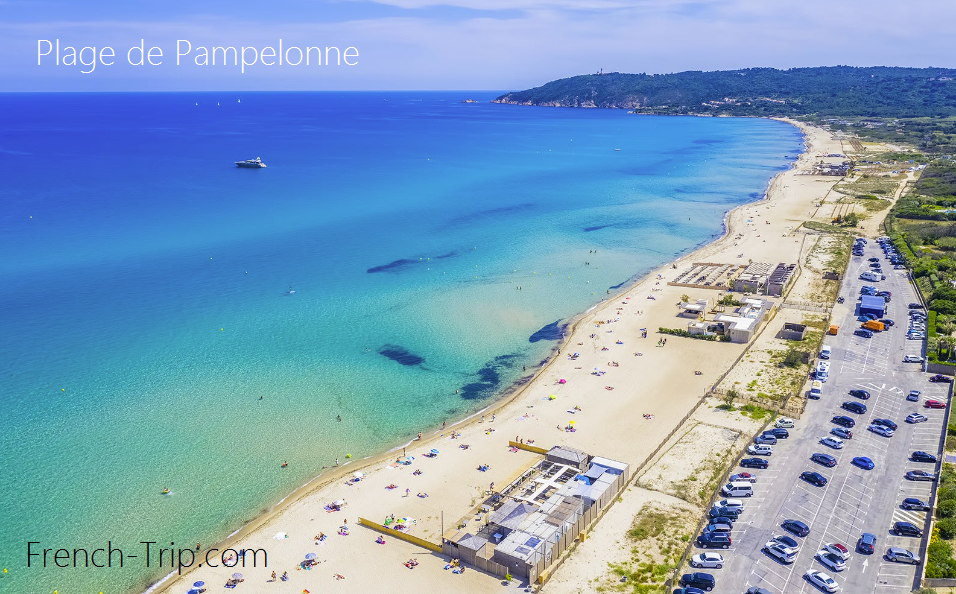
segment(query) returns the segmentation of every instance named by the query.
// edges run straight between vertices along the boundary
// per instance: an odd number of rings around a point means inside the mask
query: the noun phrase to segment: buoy
[[[65,389],[61,389],[62,392],[65,392]]]
[[[346,457],[347,459],[352,457],[352,455],[351,454],[347,454]]]
[[[221,331],[224,331],[224,328],[221,328]]]

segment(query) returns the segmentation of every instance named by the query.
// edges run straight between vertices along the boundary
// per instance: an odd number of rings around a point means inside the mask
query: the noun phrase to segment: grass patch
[[[740,411],[743,416],[748,417],[754,420],[761,420],[771,415],[773,413],[769,410],[753,404],[747,404],[741,407]]]

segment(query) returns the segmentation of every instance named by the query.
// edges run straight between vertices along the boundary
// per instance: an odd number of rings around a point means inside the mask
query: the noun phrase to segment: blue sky
[[[905,3],[873,0],[275,0],[267,2],[244,0],[0,0],[0,91],[137,90],[240,90],[521,89],[562,77],[599,70],[652,73],[768,66],[781,68],[839,64],[955,67],[950,27],[956,20],[956,3],[937,0],[911,0]],[[175,65],[177,39],[187,39],[195,47],[231,46],[256,48],[276,47],[281,37],[285,48],[315,46],[357,47],[356,66],[320,67],[253,64],[242,74],[237,66],[196,66],[194,52]],[[111,46],[117,54],[113,66],[97,65],[91,74],[80,73],[90,67],[54,65],[52,53],[37,65],[38,39],[58,39],[62,47]],[[163,49],[163,64],[156,66],[129,66],[126,51],[141,41]]]

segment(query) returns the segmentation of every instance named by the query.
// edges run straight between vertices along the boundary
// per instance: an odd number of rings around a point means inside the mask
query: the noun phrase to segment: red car
[[[927,400],[924,404],[924,408],[939,409],[943,409],[946,407],[945,403],[935,400]]]

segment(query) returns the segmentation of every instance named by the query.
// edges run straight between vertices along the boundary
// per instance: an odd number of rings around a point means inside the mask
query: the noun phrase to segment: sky
[[[826,65],[956,67],[956,54],[952,50],[952,23],[956,22],[956,1],[910,0],[904,3],[876,0],[268,0],[0,0],[0,91],[295,90],[521,90],[558,78],[599,71],[658,73],[762,67],[784,68]],[[337,47],[330,64],[317,65],[315,49],[309,63],[292,64],[306,47],[328,48]],[[235,54],[216,53],[217,64],[202,64],[202,48],[235,47]],[[141,39],[145,50],[155,46],[153,64],[138,63]],[[271,47],[278,53],[279,39],[283,42],[283,64],[262,49]],[[70,65],[70,48],[75,48],[81,59]],[[351,46],[346,62],[338,56]]]

